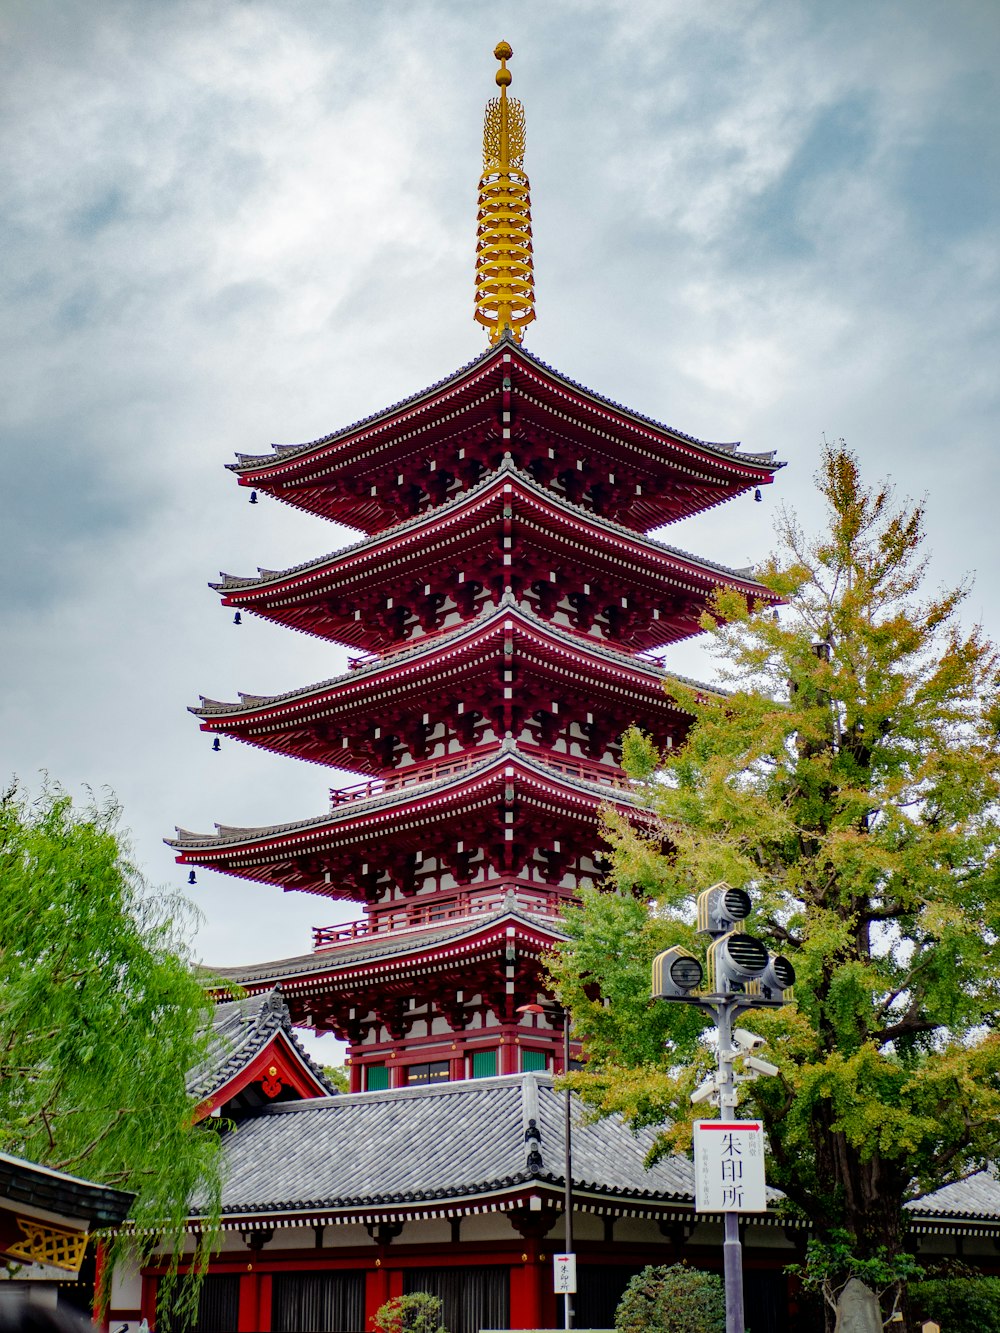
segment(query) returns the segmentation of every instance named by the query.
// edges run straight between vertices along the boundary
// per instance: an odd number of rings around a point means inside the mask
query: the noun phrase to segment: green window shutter
[[[389,1069],[384,1065],[367,1065],[365,1071],[366,1076],[365,1081],[366,1090],[387,1090],[389,1086]]]
[[[497,1053],[496,1049],[477,1051],[472,1054],[472,1078],[478,1078],[495,1076],[497,1072]]]
[[[545,1051],[521,1048],[521,1068],[523,1072],[543,1071],[547,1070],[547,1055]]]

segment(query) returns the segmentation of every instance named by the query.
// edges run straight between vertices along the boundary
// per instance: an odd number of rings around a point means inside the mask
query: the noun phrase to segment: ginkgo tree
[[[778,521],[779,548],[758,576],[787,603],[779,615],[751,610],[739,595],[722,590],[705,620],[719,653],[721,690],[699,692],[673,679],[665,687],[694,719],[685,744],[662,754],[636,729],[624,737],[624,764],[655,825],[607,815],[614,893],[591,892],[568,920],[570,939],[552,963],[558,990],[586,1044],[590,1068],[576,1077],[581,1093],[599,1108],[662,1126],[661,1151],[690,1148],[691,1092],[710,1064],[698,1013],[685,1006],[649,1007],[649,961],[674,942],[697,949],[692,906],[699,890],[720,881],[751,890],[757,907],[747,928],[795,963],[795,1005],[746,1018],[768,1042],[780,1075],[746,1085],[747,1113],[762,1117],[769,1141],[769,1178],[809,1220],[825,1254],[838,1253],[844,1268],[873,1261],[906,1272],[906,1201],[985,1166],[1000,1152],[1000,876],[997,803],[1000,790],[1000,704],[997,653],[979,628],[962,629],[963,587],[928,595],[923,506],[897,500],[889,484],[866,486],[853,453],[841,443],[825,446],[817,481],[828,512],[828,528],[812,540],[787,512]]]

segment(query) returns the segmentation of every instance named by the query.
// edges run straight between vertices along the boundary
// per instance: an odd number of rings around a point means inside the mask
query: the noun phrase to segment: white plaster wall
[[[328,1224],[324,1230],[323,1249],[342,1247],[355,1247],[375,1244],[364,1226],[358,1223]]]
[[[137,1268],[124,1264],[118,1264],[115,1269],[112,1279],[110,1304],[112,1309],[138,1309],[141,1301],[141,1276]]]
[[[625,1217],[616,1220],[614,1230],[614,1243],[651,1243],[664,1244],[664,1238],[656,1222],[650,1219]]]
[[[221,1247],[222,1253],[248,1253],[248,1247],[238,1231],[227,1231],[223,1234]]]
[[[315,1233],[312,1227],[284,1227],[276,1229],[272,1240],[268,1243],[263,1252],[265,1255],[277,1251],[302,1249],[307,1250],[315,1249]],[[333,1228],[328,1228],[324,1239],[326,1240]]]
[[[788,1238],[782,1227],[764,1226],[755,1226],[750,1224],[746,1226],[744,1234],[744,1244],[755,1249],[777,1249],[791,1251],[795,1249],[794,1242]]]
[[[989,1257],[995,1260],[997,1255],[997,1250],[991,1238],[973,1236],[963,1238],[962,1252],[964,1257]],[[940,1251],[941,1241],[950,1240],[952,1238],[939,1237],[930,1237],[935,1251]]]
[[[602,1241],[604,1236],[603,1219],[594,1214],[586,1213],[573,1213],[573,1233],[575,1239],[591,1241]]]
[[[451,1230],[449,1222],[445,1219],[427,1219],[429,1220],[414,1221],[405,1223],[398,1239],[394,1244],[432,1244],[440,1246],[449,1244],[451,1239]]]
[[[484,1213],[463,1217],[460,1232],[462,1241],[494,1241],[499,1240],[508,1241],[513,1238],[521,1239],[505,1213]]]

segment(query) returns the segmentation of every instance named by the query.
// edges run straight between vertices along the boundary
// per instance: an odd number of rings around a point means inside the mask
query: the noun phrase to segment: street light
[[[564,1113],[564,1194],[565,1250],[566,1254],[573,1254],[572,1196],[572,1131],[571,1120],[572,1106],[569,1086],[565,1090]],[[564,1076],[570,1072],[570,1039],[572,1020],[568,1009],[552,1003],[545,1005],[530,1003],[517,1008],[517,1014],[545,1015],[548,1019],[562,1020],[564,1045]],[[573,1307],[571,1295],[567,1291],[564,1295],[564,1328],[568,1330],[573,1327]]]
[[[701,1084],[690,1097],[695,1104],[717,1098],[721,1120],[736,1119],[737,1079],[733,1068],[736,1057],[743,1057],[744,1079],[778,1072],[776,1067],[751,1054],[764,1041],[756,1035],[732,1025],[742,1010],[760,1007],[778,1007],[791,1001],[790,989],[795,979],[794,967],[786,957],[771,954],[763,942],[743,932],[742,924],[753,908],[749,893],[722,882],[701,892],[697,901],[698,933],[712,937],[707,952],[708,992],[700,991],[705,972],[699,960],[686,949],[677,945],[657,955],[652,964],[652,999],[693,1004],[714,1016],[717,1034],[717,1075]],[[723,1251],[726,1307],[726,1333],[745,1333],[739,1212],[725,1210]]]

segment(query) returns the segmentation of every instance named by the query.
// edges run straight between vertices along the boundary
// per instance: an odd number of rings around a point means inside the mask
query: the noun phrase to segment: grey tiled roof
[[[907,1206],[913,1220],[950,1219],[974,1222],[981,1221],[1000,1222],[1000,1180],[997,1175],[997,1171],[995,1167],[974,1174],[967,1179],[950,1184],[920,1199],[910,1202]]]
[[[558,918],[533,913],[520,906],[505,903],[496,911],[465,917],[436,926],[382,932],[363,937],[353,944],[342,944],[329,949],[253,965],[212,969],[210,975],[243,985],[252,985],[263,979],[287,980],[317,972],[349,967],[372,958],[384,959],[421,952],[427,948],[456,941],[510,921],[543,930],[555,940],[565,939]]]
[[[94,1183],[0,1151],[0,1197],[15,1206],[19,1204],[53,1213],[66,1219],[85,1220],[89,1231],[116,1225],[125,1218],[134,1199],[134,1194]]]
[[[268,1106],[224,1138],[223,1217],[372,1215],[409,1209],[423,1211],[477,1204],[538,1185],[558,1192],[564,1183],[564,1094],[554,1089],[550,1075],[530,1073],[379,1092],[356,1094]],[[633,1134],[617,1116],[590,1122],[576,1109],[573,1127],[573,1183],[578,1201],[648,1208],[692,1207],[694,1199],[693,1163],[682,1155],[669,1156],[647,1169],[644,1161],[656,1134],[652,1128]],[[914,1223],[935,1231],[979,1223],[993,1230],[1000,1226],[1000,1182],[992,1170],[944,1188],[908,1206]],[[781,1192],[768,1188],[769,1203],[780,1202]]]
[[[523,1074],[268,1107],[224,1139],[225,1167],[224,1214],[367,1212],[483,1198],[534,1184],[563,1184],[563,1098],[546,1075]],[[573,1128],[574,1182],[579,1193],[665,1205],[692,1199],[694,1171],[686,1159],[672,1157],[647,1170],[643,1161],[653,1139],[652,1130],[636,1137],[616,1118],[588,1125],[579,1117]]]
[[[314,1063],[296,1038],[288,1009],[277,986],[270,991],[251,997],[219,1004],[214,1008],[208,1050],[203,1061],[187,1074],[188,1092],[203,1100],[223,1087],[263,1051],[278,1033],[282,1032],[319,1084],[335,1096],[336,1090],[323,1073],[319,1066]]]
[[[232,470],[269,466],[283,459],[308,452],[389,417],[402,409],[413,405],[455,382],[489,360],[498,349],[492,346],[451,374],[410,396],[334,432],[310,442],[294,445],[272,445],[273,454],[260,456],[237,454],[238,463],[226,465]],[[602,405],[613,408],[640,423],[665,432],[681,441],[696,445],[722,457],[731,458],[738,454],[739,443],[710,443],[662,423],[601,395],[567,376],[514,342],[503,343],[532,364]],[[784,465],[775,463],[772,451],[767,453],[739,454],[738,460],[774,468]]]

